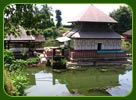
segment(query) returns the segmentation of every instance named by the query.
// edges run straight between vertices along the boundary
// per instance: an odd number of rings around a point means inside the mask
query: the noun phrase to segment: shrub
[[[4,65],[6,64],[10,64],[14,61],[12,60],[15,60],[14,55],[13,57],[13,52],[10,50],[4,50]],[[5,65],[5,67],[6,67],[6,66]]]
[[[24,91],[26,86],[28,85],[28,80],[25,74],[23,74],[25,73],[21,71],[20,73],[19,69],[17,73],[16,71],[13,75],[12,73],[12,77],[13,83],[17,90],[17,95],[21,96],[26,95],[25,91]]]
[[[9,64],[11,65],[7,67],[9,71],[20,69],[21,70],[25,67],[27,66],[27,62],[21,59],[15,59],[17,60],[13,60],[12,64]]]
[[[66,60],[65,59],[61,59],[60,63],[62,66],[66,66]]]
[[[5,90],[9,95],[14,96],[21,96],[26,95],[25,91],[24,91],[26,86],[28,85],[28,80],[24,72],[19,70],[14,71],[10,72],[5,70],[4,73],[4,86]]]
[[[51,64],[54,69],[65,69],[66,67],[66,58],[65,60],[63,56],[55,56],[54,59],[55,60],[51,62],[53,63]]]
[[[30,65],[31,64],[37,64],[39,62],[39,58],[38,57],[35,57],[27,59],[27,63]]]
[[[21,59],[15,59],[13,55],[13,52],[9,50],[4,50],[4,63],[5,69],[8,69],[4,71],[4,86],[5,90],[9,95],[16,96],[20,96],[25,95],[24,88],[25,90],[25,87],[28,83],[27,77],[26,76],[22,69],[26,66],[27,66],[27,62]]]
[[[4,71],[4,88],[7,93],[8,94],[12,96],[17,95],[15,85],[14,87],[13,82],[12,79],[8,76],[7,72],[8,73],[5,69]]]
[[[123,41],[122,45],[122,49],[128,52],[131,52],[132,51],[132,47],[131,43],[127,42],[128,41]]]

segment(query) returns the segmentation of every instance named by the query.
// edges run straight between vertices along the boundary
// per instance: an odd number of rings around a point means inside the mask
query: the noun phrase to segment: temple
[[[122,40],[124,37],[115,32],[109,28],[109,25],[112,24],[116,24],[117,22],[112,18],[101,11],[94,6],[92,5],[86,9],[70,21],[68,22],[71,23],[75,26],[70,30],[62,35],[69,38],[71,38],[70,45],[71,43],[72,47],[69,53],[69,58],[70,62],[74,64],[75,63],[79,65],[117,65],[122,64],[126,62],[126,55],[124,51],[123,51],[121,47],[122,45]]]

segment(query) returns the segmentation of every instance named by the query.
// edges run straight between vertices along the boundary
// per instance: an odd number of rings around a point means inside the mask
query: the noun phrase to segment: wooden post
[[[10,48],[9,45],[10,45],[10,41],[8,41],[8,50]]]
[[[64,47],[61,52],[62,56],[64,56]]]
[[[56,50],[57,49],[53,48],[53,59],[54,61],[54,57],[56,54]]]

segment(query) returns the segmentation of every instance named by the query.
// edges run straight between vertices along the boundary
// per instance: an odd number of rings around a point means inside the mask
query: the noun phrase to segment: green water
[[[29,88],[26,89],[27,96],[110,96],[115,93],[114,92],[116,87],[118,88],[120,88],[116,86],[121,86],[120,79],[120,75],[125,75],[127,70],[122,66],[111,66],[105,67],[107,66],[99,67],[88,67],[80,68],[80,70],[68,70],[64,72],[54,72],[53,73],[52,68],[43,66],[42,67],[34,68],[29,68],[27,69],[28,77],[30,80],[30,84]],[[132,78],[132,72],[131,72],[128,77]],[[130,89],[124,93],[124,94],[129,92],[130,90]],[[131,81],[130,79],[130,86],[132,86]],[[123,95],[121,92],[120,95]],[[126,77],[122,79],[124,79],[127,77],[125,76]]]

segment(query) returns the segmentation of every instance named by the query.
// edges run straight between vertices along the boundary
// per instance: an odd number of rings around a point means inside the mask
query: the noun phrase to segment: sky
[[[55,19],[55,10],[58,9],[62,12],[62,16],[61,14],[62,20],[62,24],[64,25],[69,24],[67,22],[69,21],[83,10],[87,8],[90,4],[48,4],[49,7],[52,7],[54,16],[54,21]],[[120,6],[124,5],[125,4],[93,4],[93,6],[97,7],[99,9],[108,15],[110,15],[108,14],[114,10],[118,9]]]

